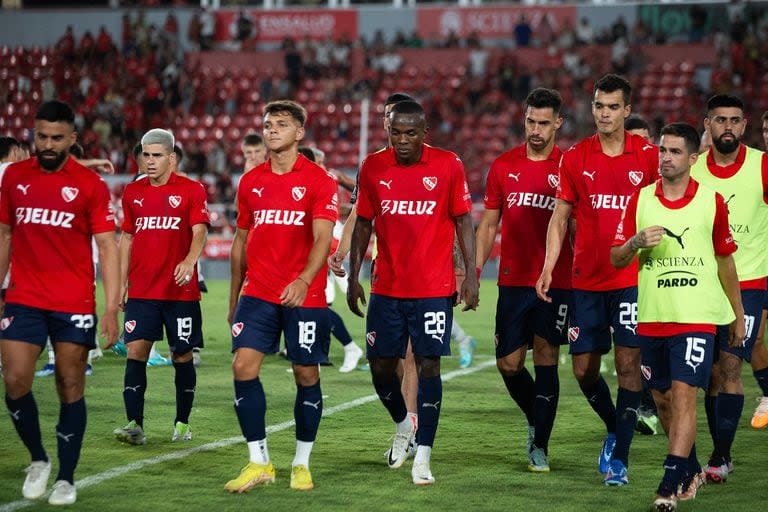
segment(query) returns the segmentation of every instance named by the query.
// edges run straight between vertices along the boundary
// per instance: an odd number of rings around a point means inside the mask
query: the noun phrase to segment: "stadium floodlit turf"
[[[294,449],[293,415],[294,385],[286,361],[276,356],[266,358],[261,377],[267,394],[267,425],[278,428],[268,436],[270,454],[277,470],[276,484],[241,495],[228,495],[223,489],[224,482],[236,476],[248,460],[234,412],[229,329],[226,320],[228,281],[209,281],[203,305],[206,346],[198,373],[197,395],[190,421],[195,436],[191,442],[171,443],[175,405],[172,367],[149,368],[145,424],[146,446],[124,446],[113,439],[112,430],[126,423],[122,403],[123,360],[108,351],[96,364],[87,386],[88,428],[78,470],[78,510],[241,510],[246,507],[265,511],[300,510],[325,511],[356,510],[434,510],[647,511],[661,475],[666,448],[666,437],[636,435],[630,452],[629,487],[604,488],[596,462],[605,431],[575,384],[568,359],[560,368],[561,398],[549,452],[550,474],[527,473],[525,419],[508,395],[493,363],[493,319],[497,289],[492,281],[482,281],[480,310],[455,315],[464,329],[478,340],[477,358],[469,372],[457,372],[457,356],[443,359],[443,373],[453,377],[445,383],[442,412],[431,465],[437,484],[423,488],[411,484],[410,461],[397,471],[387,468],[385,454],[395,428],[373,393],[369,372],[338,373],[343,356],[340,344],[332,339],[331,358],[336,366],[321,369],[325,413],[310,464],[316,488],[308,492],[291,491],[288,486]],[[747,365],[742,372],[746,389],[745,407],[733,450],[735,469],[727,484],[702,487],[695,501],[680,503],[680,511],[753,510],[764,502],[768,452],[768,431],[755,431],[748,427],[758,390]],[[8,418],[0,420],[0,510],[50,508],[43,499],[38,503],[22,501],[21,486],[29,459]],[[45,446],[54,462],[49,488],[55,475],[55,432],[59,411],[52,377],[36,378],[34,390],[40,411]],[[335,303],[358,344],[363,345],[364,321],[349,314],[342,296]],[[711,448],[701,398],[699,410],[698,452],[703,465]],[[611,363],[604,374],[615,396],[616,383]]]

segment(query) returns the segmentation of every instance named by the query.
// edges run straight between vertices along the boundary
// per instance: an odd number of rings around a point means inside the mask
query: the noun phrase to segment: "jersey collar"
[[[424,142],[422,145],[422,152],[419,161],[412,165],[427,164],[430,159],[432,147]],[[392,165],[399,166],[403,166],[397,161],[396,157],[395,152],[393,147],[387,148],[390,159]]]
[[[624,130],[624,147],[623,154],[631,153],[635,152],[635,138],[628,131]],[[593,152],[603,152],[602,145],[599,138],[599,135],[596,133],[592,138],[592,142],[591,147]]]
[[[663,193],[662,184],[662,180],[661,178],[656,181],[656,186],[654,192],[656,196],[660,198],[666,203],[674,203],[681,200],[687,199],[689,200],[694,197],[698,189],[699,185],[697,181],[692,177],[690,177],[689,182],[682,198],[678,200],[672,201],[665,199]]]
[[[525,142],[520,145],[512,149],[512,155],[518,158],[528,159],[527,152],[527,143]],[[555,163],[559,163],[561,158],[562,153],[558,146],[555,144],[546,160],[554,161]]]
[[[297,159],[292,168],[290,172],[297,172],[301,171],[306,168],[307,164],[311,162],[303,155],[299,152]],[[264,172],[272,172],[271,159],[267,159],[262,165],[264,166],[263,169]]]
[[[740,169],[744,162],[746,157],[746,147],[744,144],[740,144],[737,155],[736,160],[731,164],[723,166],[718,165],[715,161],[713,153],[711,149],[708,150],[706,154],[706,164],[711,173],[717,177],[723,178],[727,178],[732,176]]]

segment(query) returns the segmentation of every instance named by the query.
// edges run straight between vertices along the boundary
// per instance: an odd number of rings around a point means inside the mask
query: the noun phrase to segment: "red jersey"
[[[597,134],[583,140],[564,152],[560,166],[560,182],[556,197],[572,204],[575,212],[576,226],[572,284],[575,289],[594,291],[605,291],[637,286],[637,262],[623,269],[615,269],[610,262],[610,249],[622,212],[626,207],[630,196],[644,186],[654,182],[658,174],[658,148],[639,136],[625,132],[624,152],[616,156],[607,156],[603,151]]]
[[[735,252],[737,248],[730,230],[728,219],[728,209],[723,197],[717,192],[715,216],[713,222],[712,241],[715,255],[726,256]],[[667,337],[692,332],[702,332],[715,333],[715,324],[688,324],[653,322],[638,324],[638,334],[643,336],[658,337]],[[630,198],[626,209],[617,228],[612,246],[621,246],[636,234],[636,217],[638,202],[638,192],[635,192]],[[656,183],[655,195],[665,207],[673,210],[682,208],[689,204],[694,197],[700,184],[691,177],[683,197],[677,200],[669,200],[664,197],[660,179]]]
[[[237,228],[249,230],[246,249],[247,271],[242,293],[273,303],[281,304],[280,296],[286,286],[296,279],[306,266],[310,252],[314,244],[313,220],[323,219],[335,222],[338,216],[337,184],[327,172],[300,154],[291,171],[281,175],[272,172],[270,159],[256,167],[241,178],[237,193],[238,209]],[[303,307],[327,307],[325,296],[327,266],[322,266],[309,287]]]
[[[455,218],[467,213],[472,209],[462,161],[453,153],[424,144],[420,161],[413,165],[405,166],[398,164],[391,148],[381,150],[368,156],[362,165],[359,175],[359,193],[356,204],[358,216],[374,221],[378,250],[372,285],[372,293],[399,298],[450,297],[456,290],[453,260],[453,245],[455,238]]]
[[[200,301],[197,270],[196,265],[190,282],[182,286],[176,284],[174,278],[174,268],[187,256],[193,237],[192,227],[197,224],[210,224],[205,190],[202,184],[172,172],[168,182],[161,186],[153,186],[148,178],[140,179],[126,185],[122,199],[124,218],[121,230],[133,236],[128,275],[128,297],[135,299],[170,300],[175,301]]]
[[[559,182],[558,167],[562,152],[555,146],[546,160],[536,161],[527,158],[525,143],[497,157],[491,166],[487,180],[485,200],[485,209],[501,210],[501,254],[498,284],[504,286],[534,287],[540,274],[546,251],[546,236],[548,224],[555,205],[555,194]],[[552,288],[571,289],[571,264],[573,257],[570,242],[566,239],[552,275]]]
[[[11,265],[12,273],[6,297],[8,302],[47,310],[70,313],[93,314],[95,310],[95,282],[91,240],[94,234],[115,232],[115,217],[110,205],[110,193],[103,179],[94,172],[69,157],[61,169],[53,173],[44,171],[35,157],[10,165],[3,178],[0,193],[0,222],[11,227],[12,233]]]

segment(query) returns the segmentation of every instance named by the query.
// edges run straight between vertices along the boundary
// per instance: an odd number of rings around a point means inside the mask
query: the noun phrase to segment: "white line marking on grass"
[[[242,435],[216,441],[195,447],[137,461],[110,469],[81,479],[76,482],[77,489],[81,490],[147,467],[170,461],[182,459],[198,453],[210,451],[235,444],[244,442]],[[328,416],[378,400],[378,395],[372,394],[324,409],[323,416]],[[452,371],[442,376],[442,381],[448,381],[454,378],[468,375],[479,371],[496,364],[495,359],[479,363],[469,368]],[[10,512],[26,508],[43,502],[44,498],[40,500],[28,500],[24,499],[4,504],[0,508],[0,512]],[[266,433],[272,433],[282,431],[294,426],[294,419],[266,427]]]

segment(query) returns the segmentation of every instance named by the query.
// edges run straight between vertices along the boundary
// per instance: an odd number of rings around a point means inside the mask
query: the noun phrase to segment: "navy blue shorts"
[[[164,327],[171,352],[178,354],[184,354],[201,345],[202,341],[202,322],[200,305],[199,301],[180,301],[137,299],[128,299],[125,306],[124,323],[124,339],[126,344],[138,340],[157,341],[163,339],[163,329]]]
[[[650,388],[660,390],[666,390],[670,388],[673,380],[681,382],[704,389],[708,388],[715,345],[714,334],[695,332],[667,337],[649,337],[641,336],[641,373]]]
[[[327,361],[330,342],[330,316],[326,308],[291,308],[269,302],[250,296],[242,296],[239,301],[231,328],[233,352],[240,348],[250,348],[266,354],[279,352],[281,335],[285,334],[285,341],[288,359],[294,363],[302,365],[313,365]]]
[[[567,344],[568,313],[571,305],[571,290],[551,289],[549,294],[553,302],[548,303],[538,298],[534,287],[521,287],[499,286],[495,323],[496,358],[500,359],[516,351],[523,346],[532,347],[534,335],[541,337],[551,344],[557,346]]]
[[[423,357],[437,357],[450,355],[450,334],[453,317],[453,297],[410,299],[400,299],[371,293],[367,314],[366,327],[367,359],[405,357],[407,345],[410,337],[414,354]]]
[[[722,351],[733,354],[739,357],[744,361],[751,362],[752,353],[762,318],[762,313],[766,298],[767,292],[763,290],[741,290],[741,297],[745,313],[745,319],[746,335],[742,346],[735,348],[731,348],[728,343],[729,325],[718,326],[715,340],[716,344],[715,346],[717,351]],[[719,360],[719,352],[716,356],[715,361]]]
[[[628,287],[623,289],[607,291],[597,291],[573,290],[570,326],[568,330],[569,352],[573,354],[592,352],[608,353],[611,348],[611,339],[618,346],[632,347],[636,348],[640,345],[637,333],[637,287]]]
[[[96,315],[92,314],[66,313],[47,310],[11,303],[7,303],[0,321],[0,338],[10,340],[26,342],[44,347],[49,337],[53,343],[60,342],[70,342],[84,345],[90,348],[96,348]]]

